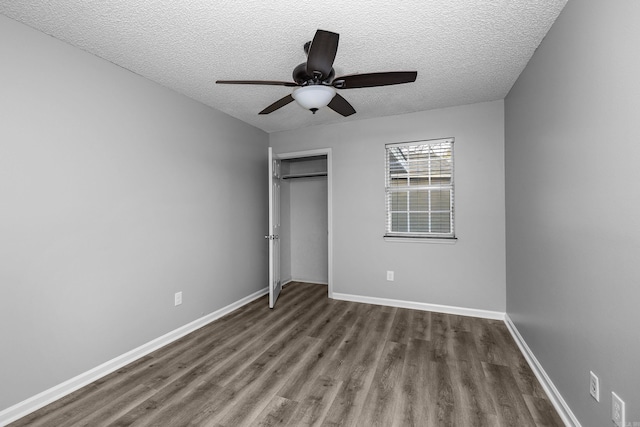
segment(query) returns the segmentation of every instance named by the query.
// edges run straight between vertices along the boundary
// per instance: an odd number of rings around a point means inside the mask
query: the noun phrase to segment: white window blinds
[[[445,139],[386,145],[386,236],[395,237],[431,237],[454,238],[454,230],[453,138]]]

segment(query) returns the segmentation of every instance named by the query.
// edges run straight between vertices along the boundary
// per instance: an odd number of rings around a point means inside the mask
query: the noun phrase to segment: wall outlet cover
[[[176,292],[174,296],[174,305],[177,306],[182,304],[182,292]]]
[[[589,391],[591,396],[592,396],[598,403],[600,398],[599,393],[599,380],[597,376],[591,371],[590,372],[590,378]]]
[[[394,271],[387,271],[387,281],[394,281]]]
[[[625,412],[625,404],[623,400],[614,392],[612,392],[612,419],[617,427],[626,427]]]

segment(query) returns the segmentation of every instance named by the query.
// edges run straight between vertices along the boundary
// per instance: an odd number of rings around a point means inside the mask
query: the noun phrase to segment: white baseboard
[[[581,427],[581,425],[545,371],[508,315],[509,314],[505,314],[505,323],[510,332],[528,363],[563,421],[568,426]]]
[[[268,293],[269,289],[265,288],[246,297],[174,330],[94,368],[8,408],[0,412],[0,426],[4,426],[19,419],[93,382],[150,353],[208,324],[262,296]]]
[[[328,285],[328,282],[315,279],[295,278],[293,279],[292,279],[289,281],[306,283],[313,284],[324,285]]]
[[[284,286],[294,281],[292,278],[282,279],[281,277],[281,282],[283,287]]]
[[[355,302],[404,308],[426,311],[475,317],[498,320],[504,320],[505,313],[504,312],[475,309],[461,307],[433,304],[409,301],[372,297],[363,296],[333,292],[333,299]]]

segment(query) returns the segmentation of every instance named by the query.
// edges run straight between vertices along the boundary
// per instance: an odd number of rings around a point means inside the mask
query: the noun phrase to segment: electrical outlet
[[[612,392],[612,419],[617,427],[625,427],[626,423],[625,418],[625,404],[623,400],[614,392]]]
[[[180,291],[181,292],[176,292],[174,296],[174,305],[177,306],[182,304],[182,292]]]
[[[598,403],[600,398],[599,393],[599,380],[597,376],[591,371],[590,372],[590,384],[589,388],[590,394]]]
[[[394,271],[388,271],[386,272],[387,276],[387,281],[394,281]]]

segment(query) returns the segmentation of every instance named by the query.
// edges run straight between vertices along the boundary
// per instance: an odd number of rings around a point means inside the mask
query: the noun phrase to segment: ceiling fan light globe
[[[319,85],[311,85],[298,88],[291,94],[298,104],[305,108],[313,111],[326,106],[331,102],[336,93],[335,89],[331,86]]]

